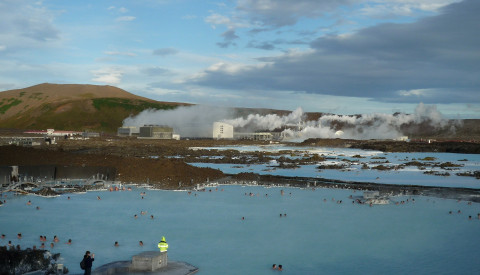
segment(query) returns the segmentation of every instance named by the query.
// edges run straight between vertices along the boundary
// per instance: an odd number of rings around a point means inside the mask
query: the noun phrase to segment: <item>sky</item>
[[[161,101],[182,102],[214,106],[264,108],[294,110],[299,107],[308,112],[324,112],[337,114],[412,113],[419,103],[435,106],[444,116],[451,118],[480,118],[480,0],[232,0],[228,1],[160,0],[88,0],[76,1],[54,0],[0,0],[0,91],[22,88],[42,83],[72,83],[116,86],[134,94]]]

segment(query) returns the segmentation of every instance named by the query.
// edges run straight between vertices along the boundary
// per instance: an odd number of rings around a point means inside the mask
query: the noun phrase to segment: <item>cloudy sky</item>
[[[215,0],[101,0],[66,1],[62,0],[0,0],[0,91],[25,87],[41,83],[81,83],[117,86],[135,94],[158,100],[238,107],[258,107],[293,110],[301,106],[304,110],[342,114],[412,112],[419,103],[434,105],[445,115],[452,118],[480,118],[480,1],[474,0]]]

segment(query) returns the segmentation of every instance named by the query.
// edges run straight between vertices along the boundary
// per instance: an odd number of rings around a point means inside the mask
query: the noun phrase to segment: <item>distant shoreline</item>
[[[385,184],[368,182],[346,181],[331,179],[304,177],[292,177],[265,175],[251,174],[247,176],[239,174],[231,175],[222,182],[218,184],[229,184],[224,181],[236,181],[235,185],[244,185],[237,182],[247,182],[251,183],[255,182],[259,186],[283,186],[305,188],[325,188],[344,189],[364,191],[379,191],[381,196],[419,195],[436,197],[441,198],[462,200],[480,203],[480,189],[432,186],[410,185]]]
[[[251,173],[240,173],[238,174],[226,174],[224,178],[199,184],[200,189],[196,190],[196,186],[186,186],[183,188],[166,188],[162,185],[157,184],[139,183],[120,183],[126,186],[130,185],[140,187],[150,188],[154,190],[174,191],[198,191],[221,185],[254,186],[277,187],[315,188],[343,189],[363,191],[378,191],[381,197],[400,196],[415,196],[419,195],[450,199],[462,200],[480,203],[480,189],[453,187],[410,185],[403,185],[353,181],[346,181],[335,179],[304,177],[293,177],[269,175],[263,175]],[[66,194],[73,194],[84,193],[88,191],[108,191],[104,186],[96,185],[78,187],[68,191],[53,193],[50,188],[48,193],[24,191],[24,195],[32,195],[46,197],[54,197]]]

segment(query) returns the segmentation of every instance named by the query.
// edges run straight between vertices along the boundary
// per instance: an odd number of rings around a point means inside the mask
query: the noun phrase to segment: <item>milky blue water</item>
[[[208,149],[233,149],[243,152],[259,151],[276,152],[283,150],[291,150],[295,155],[310,154],[317,154],[326,157],[326,161],[310,165],[304,165],[295,169],[285,169],[275,168],[279,163],[242,165],[234,164],[196,163],[190,163],[198,167],[208,167],[219,169],[225,173],[234,174],[242,172],[248,172],[286,176],[296,176],[354,181],[371,182],[382,184],[416,185],[450,187],[480,188],[480,180],[473,177],[457,176],[456,173],[476,171],[480,171],[480,154],[426,153],[386,153],[379,151],[369,151],[356,149],[300,147],[292,147],[273,145],[273,146],[212,147]],[[373,169],[362,169],[362,164],[367,163],[369,168],[379,165],[392,166],[400,165],[415,160],[427,164],[425,171],[413,166],[407,166],[402,169],[381,171]],[[318,164],[346,164],[347,168],[343,170],[331,169],[317,169]],[[445,163],[450,162],[461,166],[448,170],[433,166],[433,164]],[[423,173],[426,171],[433,171],[441,173],[449,172],[450,176],[441,176]],[[433,157],[434,161],[423,161],[428,157]],[[374,163],[387,161],[389,163]],[[379,157],[386,159],[375,159]],[[358,155],[362,157],[353,157]]]
[[[219,186],[217,190],[194,193],[137,189],[120,192],[89,192],[85,194],[73,194],[52,198],[7,195],[5,206],[0,207],[1,233],[7,236],[0,244],[5,246],[8,240],[24,248],[40,244],[39,235],[47,235],[49,245],[55,234],[60,240],[51,251],[61,253],[65,264],[73,273],[80,273],[79,262],[87,249],[95,253],[94,267],[113,261],[130,259],[132,255],[145,251],[156,250],[156,245],[164,234],[169,244],[169,259],[188,262],[200,268],[199,274],[278,274],[270,268],[273,263],[284,265],[283,274],[480,274],[480,268],[480,220],[476,217],[480,210],[480,204],[419,196],[411,197],[393,197],[393,201],[409,201],[404,204],[377,205],[373,206],[353,204],[349,196],[360,196],[361,192],[330,189],[310,189]],[[70,245],[64,244],[69,237],[74,242]],[[23,239],[16,239],[17,233],[22,233]],[[139,192],[147,192],[143,200]],[[137,243],[141,240],[145,243],[143,247]],[[115,240],[121,244],[114,248]],[[280,189],[286,191],[282,197]],[[26,205],[29,199],[33,205]]]
[[[88,192],[84,194],[70,194],[52,198],[7,195],[6,202],[0,209],[0,233],[7,236],[0,244],[5,246],[9,240],[24,247],[40,246],[39,235],[47,235],[47,247],[56,234],[60,240],[51,251],[62,255],[62,260],[73,274],[80,273],[79,263],[87,249],[95,254],[94,268],[113,261],[126,260],[143,251],[156,250],[161,237],[165,236],[169,244],[169,260],[184,261],[200,268],[199,274],[279,274],[270,268],[274,263],[283,265],[285,274],[480,274],[480,218],[480,204],[421,196],[407,197],[393,197],[390,204],[373,206],[352,204],[352,199],[363,194],[349,190],[324,189],[268,188],[258,186],[219,186],[217,190],[192,193],[135,188],[131,191],[115,192]],[[317,164],[294,169],[273,169],[267,165],[250,165],[208,164],[201,163],[194,165],[218,168],[228,173],[253,172],[292,176],[303,176],[397,184],[410,184],[480,188],[480,180],[471,177],[426,175],[415,167],[394,171],[383,171],[360,169],[360,162],[382,161],[374,157],[385,157],[393,165],[427,157],[435,157],[435,162],[452,162],[464,165],[457,171],[474,171],[480,168],[480,155],[428,153],[388,153],[350,149],[306,148],[272,146],[262,147],[234,147],[246,151],[296,149],[300,157],[302,153],[325,155],[331,163],[345,163],[344,159],[356,160],[353,156],[360,155],[358,164],[351,164],[347,171],[316,169]],[[22,233],[23,239],[16,239],[17,233]],[[119,241],[120,247],[113,246],[115,241]],[[68,239],[73,241],[72,245],[65,244]],[[30,199],[33,205],[26,205]],[[146,192],[142,199],[141,192]]]

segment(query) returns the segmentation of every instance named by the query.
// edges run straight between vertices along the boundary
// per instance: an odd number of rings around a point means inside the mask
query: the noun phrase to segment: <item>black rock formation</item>
[[[52,255],[48,250],[34,250],[30,249],[22,250],[18,250],[13,248],[9,249],[5,247],[0,247],[0,275],[9,274],[23,274],[28,272],[40,270],[44,272],[44,274],[56,274],[57,268],[56,260],[60,257],[59,253]],[[63,266],[63,274],[68,273],[68,269]]]

